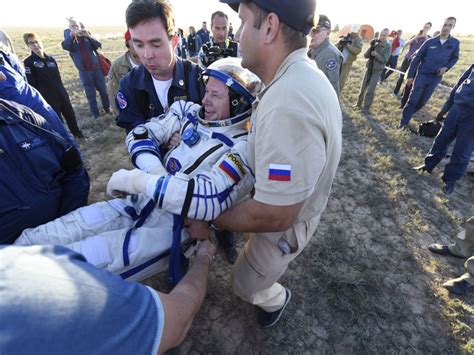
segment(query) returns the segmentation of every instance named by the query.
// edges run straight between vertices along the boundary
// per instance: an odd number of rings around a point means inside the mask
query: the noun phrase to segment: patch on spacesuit
[[[25,69],[25,73],[27,74],[31,74],[31,69],[28,67],[23,68]]]
[[[45,139],[40,137],[34,137],[36,138],[29,139],[19,143],[20,148],[24,151],[29,151],[42,145],[45,143]]]
[[[337,63],[335,59],[329,59],[326,63],[325,65],[328,70],[333,70],[337,67]]]
[[[181,170],[182,166],[178,160],[174,158],[170,158],[167,163],[166,165],[166,169],[169,173],[174,175],[177,172]]]
[[[237,184],[246,174],[244,167],[243,169],[243,164],[239,156],[231,153],[229,153],[223,161],[219,164],[219,168],[223,171]]]
[[[42,68],[44,67],[44,63],[39,61],[35,61],[34,60],[33,65],[38,68]]]
[[[123,110],[124,109],[127,107],[128,103],[128,102],[124,94],[120,91],[118,91],[116,97],[116,102],[118,107]]]

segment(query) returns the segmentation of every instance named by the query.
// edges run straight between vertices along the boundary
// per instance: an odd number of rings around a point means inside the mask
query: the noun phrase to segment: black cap
[[[248,3],[252,2],[266,12],[272,12],[278,15],[280,21],[292,28],[306,35],[310,32],[311,28],[314,27],[314,15],[316,7],[316,0],[219,0],[223,3],[227,3],[234,11],[238,11],[239,3]]]
[[[326,15],[319,15],[319,20],[317,26],[318,27],[323,27],[328,29],[331,30],[331,23],[329,19]]]

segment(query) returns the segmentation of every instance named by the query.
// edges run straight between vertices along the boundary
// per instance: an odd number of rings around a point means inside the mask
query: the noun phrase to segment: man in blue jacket
[[[450,161],[445,167],[443,178],[444,186],[443,190],[446,194],[450,194],[454,189],[455,183],[463,177],[474,149],[474,65],[472,65],[461,77],[457,84],[452,90],[449,99],[443,106],[437,117],[438,122],[444,120],[444,116],[448,113],[443,127],[435,139],[434,143],[425,159],[425,164],[413,169],[423,171],[431,173],[434,168],[446,155],[449,144],[456,138]]]
[[[172,7],[167,1],[159,0],[155,1],[133,1],[126,10],[126,22],[130,32],[132,41],[142,64],[132,70],[120,81],[119,90],[116,96],[116,105],[119,113],[116,119],[117,125],[129,131],[135,126],[144,122],[165,112],[174,102],[179,100],[192,101],[200,104],[204,94],[204,86],[200,79],[201,69],[195,64],[187,60],[183,60],[175,54],[175,48],[177,44],[173,42],[174,30],[174,15]]]
[[[37,226],[50,221],[86,204],[89,191],[89,178],[83,166],[78,150],[67,142],[63,136],[54,131],[49,122],[29,108],[11,101],[0,99],[0,223],[1,227],[0,244],[5,244],[14,242],[24,229]],[[6,76],[0,72],[0,81]]]
[[[412,86],[411,93],[407,103],[404,108],[400,124],[400,128],[406,128],[414,113],[423,107],[428,101],[445,73],[454,66],[459,57],[459,40],[450,35],[451,31],[455,26],[456,22],[456,18],[452,17],[448,17],[444,22],[440,35],[436,37],[426,40],[412,59],[408,72],[406,86]]]
[[[91,113],[97,119],[100,115],[96,98],[96,90],[99,92],[105,113],[110,113],[110,104],[107,92],[105,78],[101,70],[97,53],[96,51],[101,47],[101,43],[91,36],[90,32],[83,28],[81,29],[77,20],[73,18],[69,18],[69,29],[64,32],[65,39],[62,43],[62,48],[69,52],[74,63],[79,72],[80,80],[84,88]]]

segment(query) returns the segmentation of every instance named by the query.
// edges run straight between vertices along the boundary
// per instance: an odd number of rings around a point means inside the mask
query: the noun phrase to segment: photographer
[[[98,56],[96,51],[102,46],[98,40],[91,36],[90,32],[85,29],[84,25],[79,23],[75,18],[68,18],[69,29],[64,32],[65,39],[62,43],[62,48],[69,52],[74,63],[79,72],[80,80],[84,88],[91,113],[95,119],[100,116],[96,98],[96,90],[99,91],[104,111],[110,113],[110,104],[107,92],[106,84],[104,76],[101,71]]]
[[[343,61],[343,57],[341,53],[330,41],[331,24],[329,18],[324,15],[320,15],[317,26],[311,30],[310,35],[311,40],[309,47],[308,56],[315,61],[319,69],[323,72],[330,82],[339,97],[340,89],[339,83],[340,75],[340,69]]]
[[[371,45],[364,54],[364,57],[369,59],[366,64],[367,69],[364,76],[357,103],[354,107],[362,109],[367,112],[369,111],[373,101],[376,88],[378,82],[381,74],[390,56],[391,47],[387,40],[387,37],[389,33],[389,29],[386,28],[381,31],[379,38],[372,40]],[[362,107],[363,102],[364,106]]]
[[[202,46],[199,55],[200,66],[207,67],[215,61],[225,57],[238,57],[238,43],[229,39],[228,36],[229,25],[228,16],[221,11],[215,11],[211,17],[211,26],[212,36],[209,41]]]
[[[363,43],[361,38],[358,33],[360,29],[360,25],[352,25],[350,35],[349,33],[346,37],[342,37],[337,46],[343,57],[343,62],[341,70],[340,81],[340,90],[342,91],[348,77],[352,65],[356,60],[358,56],[362,50]]]

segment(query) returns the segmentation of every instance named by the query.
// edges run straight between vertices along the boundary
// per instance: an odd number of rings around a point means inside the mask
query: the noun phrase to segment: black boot
[[[224,231],[215,231],[215,236],[218,241],[219,245],[223,248],[226,258],[230,264],[234,264],[237,258],[238,254],[236,248],[236,241],[234,233],[228,231],[222,230]]]

